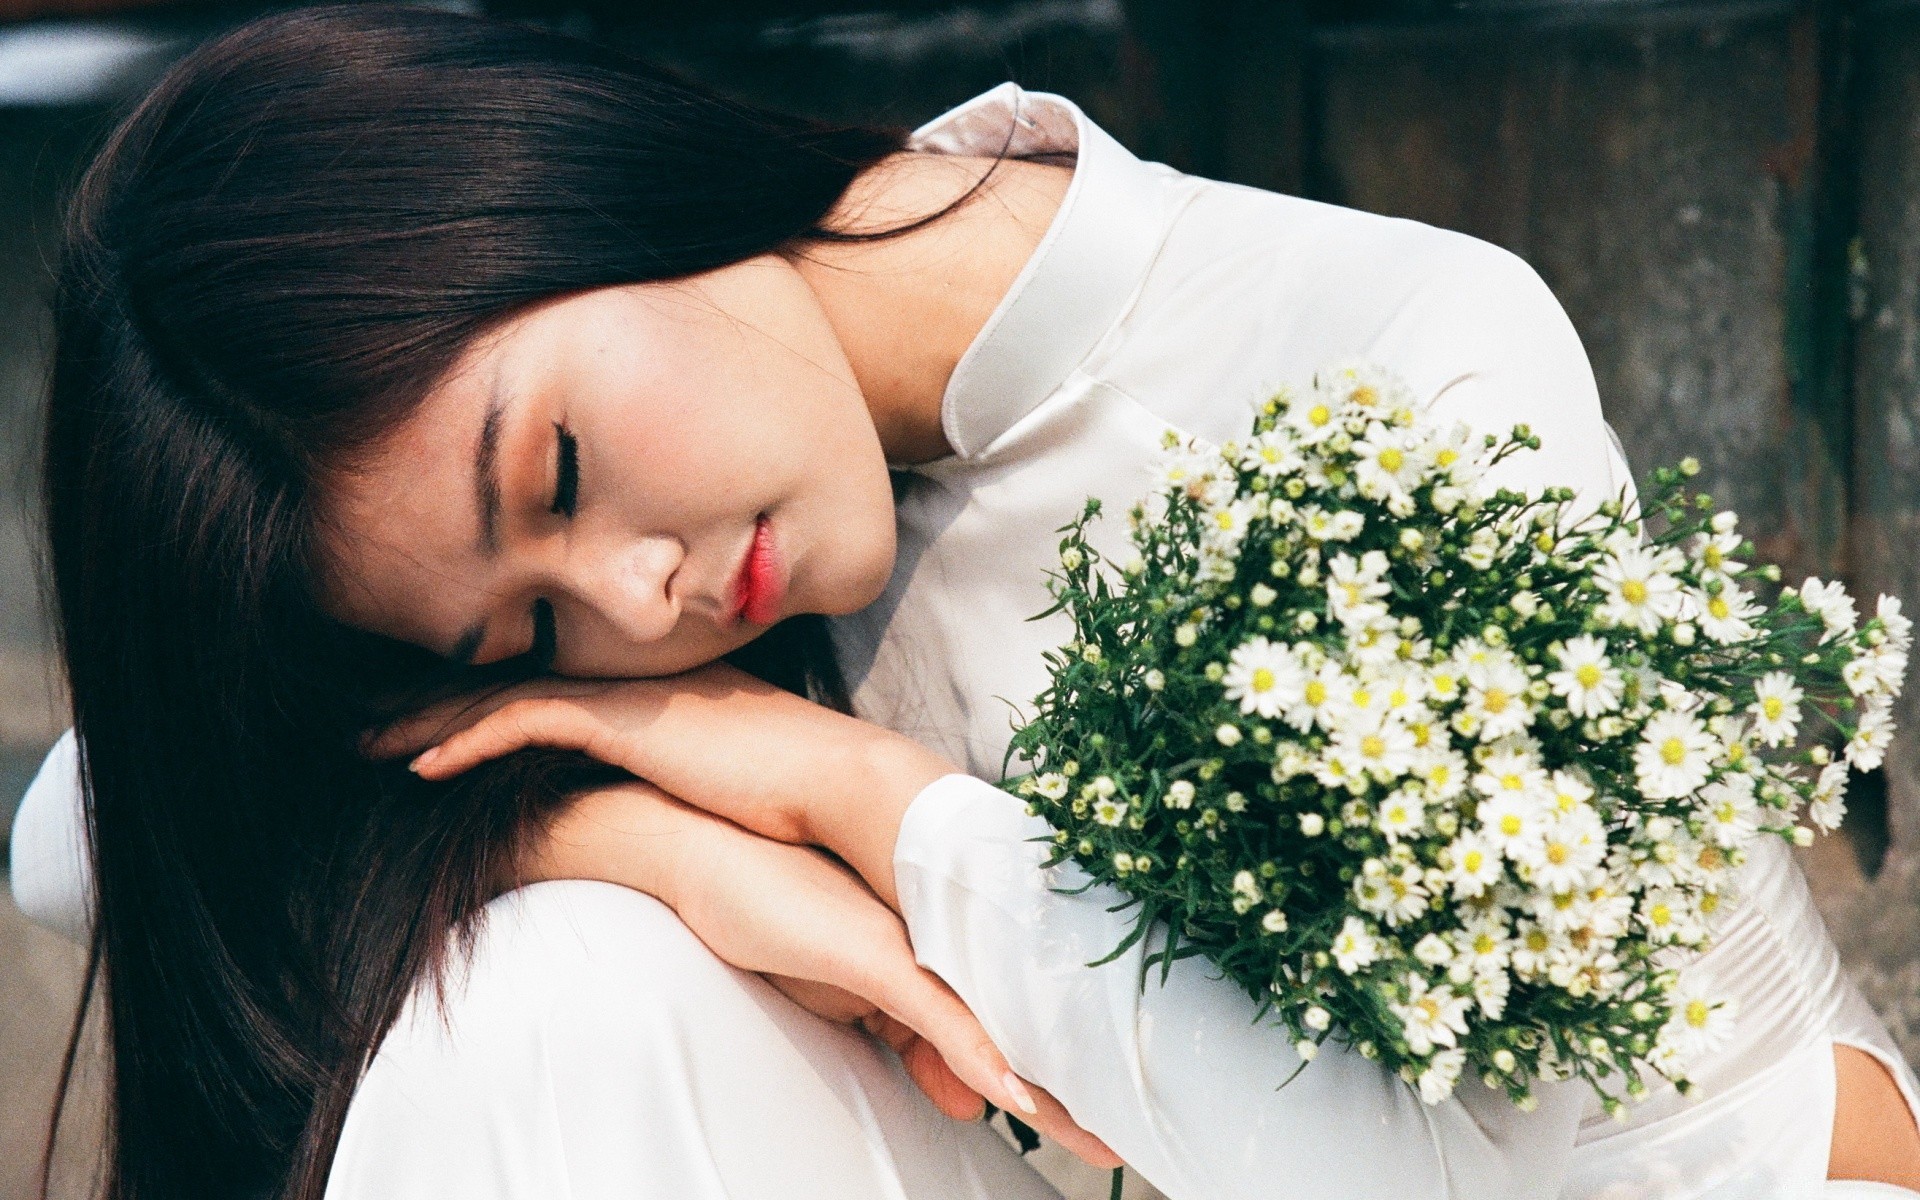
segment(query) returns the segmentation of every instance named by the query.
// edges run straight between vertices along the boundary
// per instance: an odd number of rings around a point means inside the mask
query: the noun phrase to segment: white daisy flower
[[[1490,1020],[1500,1020],[1511,990],[1511,975],[1503,968],[1498,970],[1476,971],[1472,978],[1472,994],[1484,1017]]]
[[[1315,446],[1342,431],[1346,405],[1345,395],[1336,390],[1315,386],[1304,395],[1294,398],[1288,406],[1284,415],[1284,423],[1301,445]]]
[[[1902,613],[1902,600],[1898,596],[1882,595],[1877,599],[1876,616],[1882,624],[1888,638],[1888,644],[1903,654],[1910,650],[1912,643],[1912,621]]]
[[[1676,619],[1680,613],[1684,597],[1674,573],[1681,564],[1678,553],[1669,548],[1632,546],[1618,548],[1594,568],[1593,577],[1606,599],[1597,614],[1601,620],[1651,636],[1665,623]]]
[[[1552,773],[1550,784],[1550,800],[1553,808],[1563,815],[1569,814],[1587,806],[1595,794],[1594,789],[1578,776],[1567,770],[1557,770]]]
[[[1448,748],[1443,741],[1420,750],[1412,766],[1412,772],[1424,781],[1429,798],[1437,803],[1444,803],[1460,795],[1467,787],[1473,772],[1464,756]]]
[[[1807,611],[1818,616],[1825,627],[1824,640],[1851,632],[1857,619],[1854,601],[1839,582],[1826,582],[1817,577],[1809,577],[1799,590],[1800,601]]]
[[[1297,658],[1286,645],[1255,635],[1231,653],[1222,682],[1226,698],[1238,703],[1241,712],[1269,719],[1276,718],[1303,699],[1307,677]]]
[[[1690,944],[1698,940],[1701,932],[1693,907],[1683,891],[1664,887],[1649,890],[1640,900],[1637,913],[1641,925],[1655,944]]]
[[[1503,790],[1480,802],[1477,817],[1481,834],[1509,858],[1518,859],[1535,851],[1541,843],[1549,817],[1549,810],[1532,794],[1523,790]]]
[[[1659,1049],[1683,1065],[1694,1063],[1721,1046],[1732,1033],[1739,1005],[1735,999],[1715,999],[1699,986],[1684,980],[1668,997],[1672,1014],[1659,1033],[1657,1043]]]
[[[1564,699],[1570,712],[1577,718],[1596,717],[1619,707],[1626,681],[1607,656],[1607,640],[1583,634],[1558,645],[1553,651],[1561,667],[1544,678],[1554,694]]]
[[[1357,902],[1362,909],[1384,919],[1389,926],[1395,927],[1422,916],[1429,908],[1430,894],[1424,884],[1423,873],[1417,865],[1409,865],[1396,870],[1380,869],[1370,872],[1363,870],[1354,880],[1353,889]],[[1370,864],[1379,864],[1377,860],[1370,860]]]
[[[1470,684],[1463,710],[1476,723],[1481,739],[1491,741],[1517,733],[1533,722],[1535,711],[1526,694],[1529,680],[1519,663],[1508,655],[1496,655],[1468,670]]]
[[[1397,842],[1400,838],[1418,835],[1425,824],[1425,807],[1421,795],[1409,789],[1403,788],[1390,793],[1381,803],[1375,819],[1376,828],[1391,842]]]
[[[1411,951],[1415,959],[1429,966],[1443,966],[1454,958],[1454,950],[1450,943],[1438,934],[1428,933],[1418,940]]]
[[[1708,595],[1704,590],[1693,594],[1699,630],[1711,640],[1724,646],[1752,639],[1756,630],[1752,622],[1764,612],[1748,593],[1732,582],[1725,582],[1717,594]]]
[[[1241,460],[1242,468],[1255,471],[1270,478],[1291,474],[1303,464],[1294,439],[1282,425],[1253,437]]]
[[[1434,1054],[1428,1061],[1427,1067],[1417,1075],[1416,1082],[1422,1101],[1429,1105],[1436,1105],[1445,1101],[1452,1095],[1465,1063],[1466,1055],[1464,1049],[1454,1048]]]
[[[1117,826],[1122,823],[1129,809],[1129,804],[1109,798],[1097,800],[1093,808],[1094,819],[1105,826]]]
[[[1499,909],[1482,912],[1469,912],[1460,928],[1449,933],[1459,959],[1475,973],[1504,972],[1510,957],[1508,927]]]
[[[1417,1055],[1426,1055],[1437,1046],[1455,1047],[1459,1035],[1468,1032],[1466,1014],[1472,1004],[1469,998],[1455,995],[1447,985],[1431,986],[1417,974],[1410,973],[1404,977],[1409,993],[1405,1002],[1391,1002],[1388,1007],[1399,1020],[1410,1051]]]
[[[1351,915],[1346,918],[1341,930],[1333,940],[1331,951],[1340,970],[1350,976],[1379,960],[1380,945],[1361,918]]]
[[[1775,747],[1792,742],[1797,735],[1801,714],[1799,704],[1804,694],[1790,673],[1776,670],[1765,675],[1755,685],[1756,700],[1747,708],[1754,717],[1754,733],[1766,746]]]
[[[1843,822],[1847,809],[1845,797],[1849,780],[1848,769],[1844,761],[1834,761],[1823,767],[1816,780],[1807,810],[1808,819],[1824,832],[1830,832]]]
[[[1647,722],[1634,753],[1636,775],[1643,795],[1650,799],[1671,799],[1686,796],[1699,789],[1709,777],[1718,743],[1697,718],[1687,713],[1660,711]]]
[[[1746,569],[1747,564],[1736,560],[1734,556],[1739,554],[1743,538],[1730,527],[1724,531],[1703,532],[1694,537],[1691,547],[1691,553],[1703,577],[1711,576],[1728,579]]]
[[[1386,613],[1386,606],[1380,601],[1390,593],[1390,586],[1380,578],[1388,566],[1386,556],[1378,551],[1371,551],[1358,558],[1345,552],[1337,554],[1329,561],[1326,587],[1331,614],[1345,625],[1366,625]]]
[[[1191,808],[1196,792],[1194,784],[1187,780],[1177,780],[1170,784],[1163,798],[1163,802],[1169,809],[1186,810]]]
[[[1434,433],[1427,444],[1427,452],[1435,469],[1447,472],[1458,485],[1476,481],[1479,475],[1472,428],[1464,422],[1455,422],[1445,429]]]
[[[1746,843],[1756,831],[1759,823],[1753,778],[1743,775],[1733,775],[1711,783],[1701,790],[1700,801],[1705,835],[1721,848],[1732,848]]]
[[[1369,426],[1365,436],[1353,444],[1355,483],[1363,496],[1389,503],[1396,498],[1405,499],[1421,483],[1426,467],[1425,457],[1405,437],[1381,423],[1376,422]]]
[[[1468,831],[1457,836],[1446,848],[1444,860],[1447,864],[1447,873],[1454,895],[1461,898],[1474,898],[1483,895],[1501,876],[1503,869],[1501,851],[1497,845],[1479,833]]]
[[[1880,696],[1897,692],[1903,684],[1907,664],[1906,655],[1887,644],[1861,651],[1842,668],[1842,677],[1850,692],[1856,696]]]
[[[1531,880],[1536,886],[1553,891],[1569,890],[1584,887],[1590,875],[1603,863],[1607,849],[1606,832],[1598,816],[1590,807],[1580,805],[1550,821],[1545,828],[1531,866]]]
[[[1524,750],[1501,748],[1486,754],[1481,763],[1481,769],[1472,780],[1475,790],[1489,797],[1518,796],[1537,803],[1549,796],[1550,778],[1547,772],[1531,754]]]
[[[1559,934],[1531,920],[1522,920],[1518,924],[1510,949],[1512,968],[1522,981],[1528,982],[1544,977],[1555,962],[1560,959],[1571,946],[1564,934]]]
[[[1348,677],[1337,663],[1329,661],[1323,663],[1309,674],[1302,684],[1299,699],[1281,714],[1283,720],[1298,730],[1305,731],[1316,725],[1328,732],[1338,729],[1351,689]]]
[[[1853,768],[1863,771],[1873,770],[1881,765],[1894,733],[1894,726],[1889,710],[1884,707],[1875,707],[1864,712],[1853,735],[1848,741],[1845,752],[1847,761]]]
[[[1039,775],[1035,782],[1035,792],[1044,798],[1056,801],[1063,799],[1066,795],[1069,787],[1069,782],[1066,776],[1052,771]]]

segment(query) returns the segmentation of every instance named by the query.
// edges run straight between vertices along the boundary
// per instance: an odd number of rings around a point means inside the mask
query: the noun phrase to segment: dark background
[[[746,0],[677,4],[503,0],[451,6],[512,16],[636,48],[736,93],[803,112],[914,125],[1006,79],[1068,96],[1136,153],[1189,171],[1457,228],[1508,247],[1534,264],[1567,307],[1591,355],[1605,406],[1638,472],[1690,452],[1704,461],[1709,484],[1792,577],[1811,572],[1920,600],[1920,224],[1920,2],[1568,0],[1034,0],[967,4]],[[45,343],[45,265],[61,191],[114,111],[180,50],[269,6],[0,2],[0,819],[63,721],[32,573],[31,443]],[[1845,835],[1815,847],[1808,869],[1852,969],[1915,1057],[1920,1044],[1920,738],[1908,737],[1856,797]],[[23,1146],[44,1100],[45,1057],[68,995],[71,955],[0,912],[0,1200],[26,1196]]]

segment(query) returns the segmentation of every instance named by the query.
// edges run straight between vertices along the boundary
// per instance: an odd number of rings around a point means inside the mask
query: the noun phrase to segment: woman
[[[1529,420],[1549,447],[1505,481],[1570,483],[1593,499],[1624,485],[1576,338],[1549,294],[1517,260],[1465,237],[1191,178],[1135,160],[1064,101],[999,88],[921,130],[912,144],[741,114],[594,50],[450,17],[355,9],[260,21],[181,64],[109,147],[83,187],[64,277],[48,463],[55,573],[88,786],[97,934],[114,1028],[119,1195],[275,1190],[386,1195],[1043,1195],[970,1126],[943,1125],[864,1040],[835,1034],[689,937],[826,1013],[884,1009],[924,1037],[875,1017],[947,1112],[978,1106],[967,1089],[1032,1111],[1094,1159],[1104,1153],[977,1045],[938,987],[900,965],[906,943],[873,898],[902,901],[915,952],[960,993],[1018,1067],[1173,1195],[1798,1195],[1865,1162],[1866,1178],[1920,1183],[1908,1145],[1859,1157],[1849,1139],[1878,1120],[1912,1138],[1906,1070],[1843,982],[1789,862],[1756,873],[1756,934],[1720,953],[1733,975],[1764,948],[1808,966],[1747,989],[1759,1034],[1707,1074],[1721,1104],[1651,1106],[1616,1140],[1563,1088],[1528,1115],[1474,1090],[1429,1111],[1365,1059],[1331,1052],[1282,1091],[1289,1054],[1192,961],[1142,996],[1127,968],[1081,968],[1120,933],[1102,898],[1055,896],[1032,867],[1019,807],[971,777],[997,769],[1009,699],[1032,695],[1057,628],[1036,623],[1051,532],[1089,493],[1136,494],[1161,429],[1229,436],[1258,385],[1357,352],[1394,363],[1435,406],[1489,429]],[[438,778],[525,743],[577,748],[667,789],[591,778],[575,760],[516,758],[454,791],[397,781],[354,753],[387,702],[425,686],[395,641],[506,676],[529,657],[568,676],[661,676],[806,628],[828,613],[836,664],[853,677],[855,721],[709,667],[664,683],[538,683],[419,767]],[[546,879],[496,901],[434,1009],[438,936],[497,890]],[[21,847],[48,846],[77,786],[54,765],[22,818]],[[86,912],[85,893],[30,867],[16,878],[42,911]]]

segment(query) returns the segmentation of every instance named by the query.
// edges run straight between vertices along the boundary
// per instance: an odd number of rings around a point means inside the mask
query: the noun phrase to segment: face
[[[499,661],[551,643],[553,670],[574,676],[668,675],[713,660],[794,614],[854,612],[879,596],[895,561],[894,512],[884,452],[847,358],[812,290],[784,260],[766,255],[682,281],[610,287],[564,296],[530,307],[475,342],[400,428],[321,484],[321,590],[329,611],[346,623],[475,663]]]

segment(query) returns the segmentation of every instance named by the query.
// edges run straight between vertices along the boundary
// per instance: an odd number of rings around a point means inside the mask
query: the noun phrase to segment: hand
[[[697,807],[775,840],[823,845],[854,867],[885,902],[898,908],[891,857],[904,810],[925,785],[958,768],[899,734],[807,701],[725,664],[717,663],[677,676],[623,681],[543,680],[517,686],[481,700],[444,705],[400,722],[376,738],[369,749],[377,755],[396,755],[432,745],[413,762],[424,778],[448,779],[480,763],[534,745],[573,749],[627,770]]]
[[[946,1115],[969,1120],[981,1116],[983,1097],[1023,1115],[1030,1123],[1093,1165],[1118,1165],[1110,1149],[1077,1126],[1053,1098],[1019,1080],[967,1007],[939,978],[916,964],[903,924],[849,870],[818,850],[770,841],[680,803],[649,784],[637,782],[597,790],[578,799],[550,823],[529,864],[529,878],[594,878],[638,888],[666,902],[719,958],[739,968],[759,972],[809,1010],[874,1032],[898,1053],[910,1077]]]

